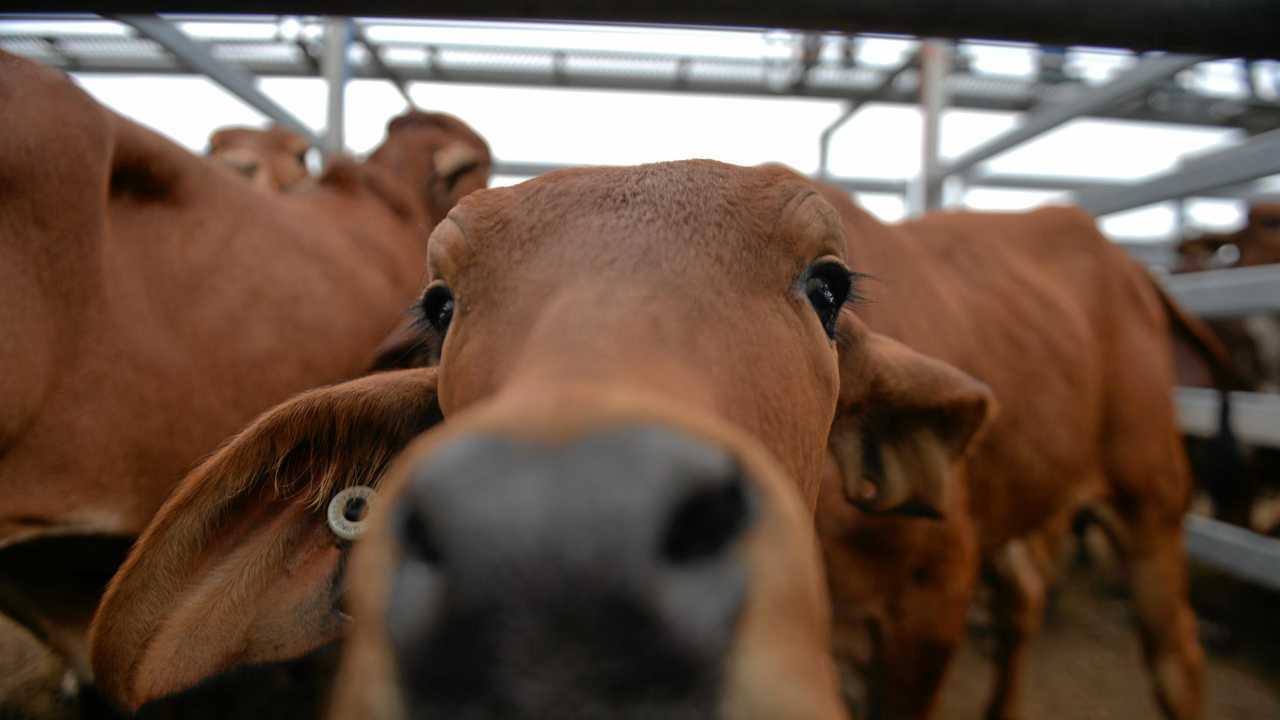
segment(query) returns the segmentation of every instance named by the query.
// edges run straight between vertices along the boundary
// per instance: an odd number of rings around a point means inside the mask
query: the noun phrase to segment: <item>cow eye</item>
[[[835,338],[836,322],[840,311],[851,295],[852,273],[840,263],[833,261],[824,261],[811,266],[805,277],[805,294],[829,337]]]
[[[420,302],[420,310],[423,320],[442,335],[447,331],[454,313],[455,303],[452,291],[446,286],[442,284],[432,284],[424,293]]]

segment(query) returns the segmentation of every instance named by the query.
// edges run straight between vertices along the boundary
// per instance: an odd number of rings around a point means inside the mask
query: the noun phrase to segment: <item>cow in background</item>
[[[462,122],[449,116],[414,112],[391,121],[386,140],[365,163],[336,160],[314,186],[291,193],[262,193],[221,167],[98,105],[63,74],[12,55],[0,53],[0,244],[0,427],[0,613],[23,621],[87,679],[86,628],[105,580],[178,481],[204,456],[264,409],[300,391],[358,376],[371,364],[379,344],[399,322],[422,284],[428,234],[455,201],[487,183],[491,161],[486,143]],[[85,552],[76,538],[117,538],[111,553]],[[49,575],[86,582],[73,593]]]
[[[1280,518],[1259,511],[1259,497],[1266,487],[1275,485],[1280,475],[1280,449],[1269,447],[1240,447],[1231,431],[1229,398],[1223,395],[1219,436],[1212,438],[1187,437],[1186,442],[1196,478],[1212,500],[1214,514],[1222,520],[1260,532],[1280,532]],[[1181,346],[1178,350],[1179,385],[1259,392],[1280,392],[1280,312],[1239,317],[1212,318],[1205,321],[1227,349],[1232,378],[1227,386],[1217,381],[1201,360]],[[1204,235],[1182,242],[1178,247],[1178,263],[1172,272],[1183,273],[1280,264],[1280,202],[1259,202],[1250,207],[1245,227],[1233,233]]]
[[[994,580],[999,664],[989,718],[1020,718],[1019,688],[1029,642],[1041,620],[1048,577],[1036,556],[1059,540],[1078,509],[1097,505],[1112,523],[1129,571],[1136,618],[1157,700],[1167,717],[1185,720],[1202,716],[1202,656],[1187,595],[1187,574],[1180,536],[1191,485],[1171,397],[1175,377],[1167,339],[1173,329],[1208,357],[1220,357],[1221,349],[1202,326],[1179,309],[1141,268],[1099,233],[1091,217],[1078,209],[1052,208],[1017,214],[939,212],[895,226],[884,225],[854,204],[844,191],[820,185],[821,192],[840,213],[848,236],[851,267],[874,278],[866,291],[872,300],[857,309],[869,328],[967,372],[990,386],[1001,411],[960,472],[938,494],[938,518],[883,517],[896,500],[832,481],[824,483],[817,516],[831,586],[837,654],[845,666],[868,671],[873,718],[923,718],[931,715],[951,655],[964,636],[967,610],[981,569]]]
[[[229,127],[216,130],[210,137],[207,156],[230,167],[250,180],[253,186],[264,191],[280,191],[291,190],[310,178],[305,159],[311,146],[306,137],[297,132],[276,124],[268,129],[245,127]]]

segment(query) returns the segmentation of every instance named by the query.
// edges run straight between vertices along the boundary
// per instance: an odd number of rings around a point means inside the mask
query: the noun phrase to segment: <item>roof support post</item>
[[[940,171],[940,145],[941,117],[946,104],[946,79],[950,72],[952,48],[948,41],[938,40],[926,40],[921,49],[920,101],[923,117],[923,139],[921,172],[917,180],[914,197],[910,203],[914,215],[941,207],[943,200],[943,184],[944,176]]]
[[[350,73],[348,53],[352,35],[352,22],[346,17],[332,17],[327,20],[322,65],[328,89],[326,124],[322,150],[327,157],[332,158],[342,153],[345,148],[344,130],[345,116],[345,92]]]

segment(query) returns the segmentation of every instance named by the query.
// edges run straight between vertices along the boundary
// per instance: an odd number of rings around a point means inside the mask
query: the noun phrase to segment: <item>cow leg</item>
[[[1029,661],[1030,642],[1042,626],[1047,593],[1047,579],[1039,568],[1029,543],[1023,540],[1014,540],[1006,545],[991,565],[992,589],[992,611],[997,636],[995,681],[986,716],[989,720],[1012,720],[1023,717],[1021,691],[1023,671]]]
[[[879,709],[877,717],[883,720],[923,720],[933,716],[952,657],[966,636],[968,612],[978,579],[976,537],[967,522],[960,518],[950,518],[943,527],[935,528],[930,547],[902,569],[910,571],[909,578],[890,601],[877,646],[878,680],[874,685],[873,706]]]
[[[1114,528],[1110,534],[1120,547],[1131,588],[1132,600],[1146,661],[1152,676],[1156,698],[1165,716],[1179,720],[1192,720],[1203,716],[1203,653],[1198,641],[1195,618],[1188,599],[1188,574],[1182,540],[1183,517],[1189,502],[1191,480],[1187,462],[1179,442],[1173,414],[1140,416],[1141,407],[1169,407],[1162,390],[1161,398],[1133,404],[1127,412],[1140,413],[1115,426],[1109,450],[1108,475],[1114,493],[1111,503]]]
[[[925,720],[933,715],[950,662],[963,636],[962,632],[944,631],[925,637],[918,636],[919,628],[892,627],[896,622],[886,629],[879,658],[878,680],[875,684],[872,698],[873,718],[880,720]],[[963,624],[966,615],[967,605],[956,607],[938,606],[935,610],[942,625],[948,628]]]
[[[1144,477],[1145,488],[1127,483],[1135,476],[1122,474],[1113,484],[1117,493],[1114,503],[1116,527],[1109,533],[1120,549],[1130,584],[1133,607],[1157,701],[1165,716],[1177,720],[1194,720],[1203,716],[1203,652],[1199,644],[1195,618],[1188,599],[1188,574],[1182,540],[1183,514],[1186,503],[1186,494],[1175,504],[1168,488],[1189,488],[1188,473],[1176,446],[1171,442],[1168,456],[1173,462],[1166,462],[1163,471],[1153,470]]]
[[[1170,393],[1175,384],[1173,364],[1167,353],[1169,331],[1167,310],[1149,297],[1150,279],[1130,267],[1130,277],[1112,287],[1115,295],[1107,299],[1112,307],[1134,307],[1134,314],[1127,320],[1116,313],[1110,349],[1104,360],[1108,372],[1103,423],[1103,468],[1112,492],[1109,501],[1121,526],[1113,535],[1118,539],[1131,587],[1133,605],[1158,704],[1168,718],[1191,720],[1203,717],[1204,660],[1188,595],[1188,574],[1182,540],[1183,518],[1190,504],[1192,481]]]
[[[1178,720],[1191,720],[1203,716],[1203,654],[1198,641],[1195,618],[1187,598],[1188,576],[1182,545],[1182,526],[1179,518],[1159,521],[1149,518],[1141,518],[1128,528],[1129,544],[1124,549],[1134,606],[1146,660],[1151,672],[1157,701],[1166,716]]]

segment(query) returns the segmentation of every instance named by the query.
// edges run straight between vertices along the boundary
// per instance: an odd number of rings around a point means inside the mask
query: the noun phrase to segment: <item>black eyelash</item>
[[[849,286],[849,292],[844,304],[846,306],[855,306],[870,302],[869,298],[861,292],[861,285],[863,280],[879,280],[876,276],[868,273],[864,273],[852,270],[848,270]]]
[[[415,333],[424,335],[436,333],[434,329],[427,317],[427,315],[422,303],[422,299],[420,296],[405,313],[411,321],[410,326]]]

